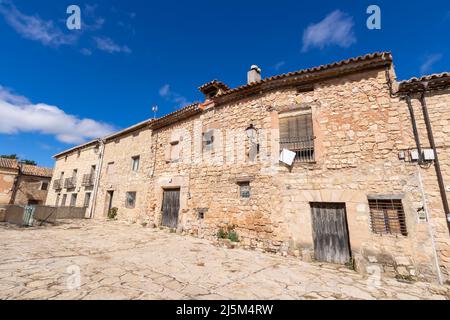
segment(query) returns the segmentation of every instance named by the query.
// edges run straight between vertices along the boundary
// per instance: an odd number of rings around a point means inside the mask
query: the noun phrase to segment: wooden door
[[[162,225],[166,227],[177,229],[180,204],[180,189],[174,190],[164,190],[163,198],[162,213]]]
[[[109,216],[108,215],[112,207],[114,192],[115,191],[107,191],[105,199],[105,205],[104,209],[105,213],[105,216]]]
[[[320,261],[329,262],[333,263],[344,264],[350,261],[351,255],[346,214],[345,204],[333,203],[311,203],[312,212],[313,234],[314,244],[315,260]]]

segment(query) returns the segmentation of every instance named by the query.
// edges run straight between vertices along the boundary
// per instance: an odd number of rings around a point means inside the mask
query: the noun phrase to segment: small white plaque
[[[291,151],[287,149],[283,149],[280,155],[280,161],[290,166],[292,166],[296,156],[296,153]]]

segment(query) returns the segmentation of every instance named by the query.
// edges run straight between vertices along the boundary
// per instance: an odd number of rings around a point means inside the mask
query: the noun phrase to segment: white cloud
[[[92,54],[92,50],[87,48],[83,48],[80,50],[81,54],[82,54],[86,56],[91,56]]]
[[[188,105],[192,103],[188,99],[181,95],[177,93],[172,91],[169,84],[165,84],[165,85],[161,87],[159,91],[159,95],[169,101],[176,103],[177,107],[183,107]]]
[[[352,17],[347,14],[342,12],[339,10],[335,10],[324,18],[323,20],[315,24],[311,24],[304,32],[303,37],[303,45],[302,52],[305,52],[314,47],[321,49],[327,46],[334,45],[346,48],[357,42],[353,29],[354,22]]]
[[[421,66],[420,69],[421,74],[423,75],[430,72],[432,69],[433,65],[437,62],[443,58],[442,54],[431,54],[426,56],[425,60]]]
[[[76,33],[67,34],[63,33],[61,29],[54,25],[52,20],[45,21],[37,15],[27,15],[18,10],[11,0],[0,0],[0,15],[2,15],[7,23],[18,33],[23,37],[27,39],[40,42],[44,45],[56,47],[63,45],[72,45],[77,41],[78,37]]]
[[[280,61],[274,65],[273,68],[277,71],[287,63],[284,61]]]
[[[130,48],[126,46],[121,46],[117,44],[111,39],[107,37],[93,37],[94,40],[98,49],[109,53],[130,53],[132,52]]]
[[[34,132],[44,134],[54,135],[58,141],[70,144],[78,144],[90,139],[102,137],[107,135],[115,131],[114,127],[108,124],[85,118],[81,119],[76,116],[65,113],[60,108],[42,103],[32,104],[27,98],[17,95],[4,87],[0,86],[0,133],[7,134],[14,134],[22,132]]]

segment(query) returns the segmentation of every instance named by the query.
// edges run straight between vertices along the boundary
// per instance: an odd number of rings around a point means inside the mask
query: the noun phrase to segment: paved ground
[[[302,263],[294,258],[288,258],[252,251],[226,249],[214,246],[208,241],[169,233],[165,231],[117,222],[78,221],[51,227],[27,229],[22,229],[0,224],[0,299],[431,299],[443,299],[450,298],[448,287],[440,287],[422,283],[408,284],[399,282],[393,279],[381,281],[379,285],[347,269],[328,265]]]

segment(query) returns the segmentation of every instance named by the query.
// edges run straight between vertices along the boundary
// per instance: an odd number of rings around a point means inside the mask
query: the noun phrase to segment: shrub
[[[110,209],[108,213],[108,219],[114,220],[114,218],[115,220],[118,214],[118,208],[114,207]]]
[[[228,233],[228,239],[232,242],[239,242],[239,237],[237,233],[237,232],[234,231],[234,230]]]
[[[222,228],[221,227],[217,233],[218,240],[219,239],[227,239],[231,241],[232,242],[239,242],[239,237],[236,231],[235,232],[236,225],[227,225],[225,229],[226,229],[226,231]]]
[[[220,239],[226,239],[227,237],[227,232],[225,232],[222,228],[220,229],[219,230],[217,234],[217,237]]]

